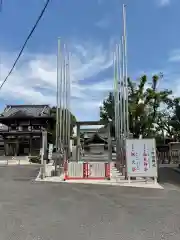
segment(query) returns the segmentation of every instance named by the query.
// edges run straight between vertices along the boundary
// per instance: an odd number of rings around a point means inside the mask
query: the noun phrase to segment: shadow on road
[[[180,173],[176,172],[173,168],[167,167],[162,167],[160,168],[159,169],[159,175],[158,182],[163,185],[164,184],[172,184],[176,186],[180,187]]]
[[[33,180],[37,177],[39,169],[39,167],[37,166],[32,165],[26,166],[16,165],[18,166],[1,166],[0,169],[0,180],[11,181],[29,181]]]

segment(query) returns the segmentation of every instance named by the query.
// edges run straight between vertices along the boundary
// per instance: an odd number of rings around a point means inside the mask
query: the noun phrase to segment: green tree
[[[164,76],[161,74],[153,76],[149,83],[146,75],[141,76],[138,82],[132,81],[129,77],[128,81],[128,85],[129,117],[129,123],[130,131],[134,137],[139,137],[139,135],[143,135],[143,137],[150,136],[154,135],[156,131],[155,131],[158,114],[159,109],[162,104],[168,105],[172,104],[170,96],[172,93],[172,91],[166,89],[164,90],[158,90],[158,84],[160,79]],[[114,127],[115,116],[114,105],[114,96],[112,92],[108,94],[108,98],[103,101],[103,105],[100,109],[100,118],[102,122],[106,124],[111,120]]]
[[[178,140],[179,142],[180,138],[180,98],[174,98],[169,108],[171,107],[172,111],[171,115],[170,113],[169,126],[171,130],[171,136],[174,136],[174,140]]]
[[[112,123],[111,126],[111,135],[114,136],[115,134],[115,117],[114,100],[114,94],[111,92],[109,92],[108,98],[103,101],[103,105],[100,108],[100,120],[106,127],[110,122]]]
[[[49,132],[52,132],[53,143],[55,143],[56,135],[56,108],[54,105],[51,109],[51,113],[50,113],[54,120],[52,125],[51,126],[49,130],[51,131]],[[74,135],[73,134],[73,129],[76,123],[76,119],[74,115],[71,112],[70,114],[70,123],[71,121],[70,128],[70,136]],[[62,120],[64,117],[65,111],[62,111]],[[65,123],[62,123],[62,126],[65,127]]]

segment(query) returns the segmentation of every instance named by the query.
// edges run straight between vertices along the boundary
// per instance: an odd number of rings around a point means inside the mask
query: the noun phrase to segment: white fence
[[[65,162],[64,165],[64,180],[83,179],[90,179],[99,180],[110,179],[110,172],[111,164],[107,162],[69,162],[71,163]]]

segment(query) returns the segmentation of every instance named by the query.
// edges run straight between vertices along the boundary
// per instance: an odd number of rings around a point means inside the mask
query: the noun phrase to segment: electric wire
[[[50,3],[50,0],[47,0],[43,8],[34,25],[26,39],[16,59],[14,62],[14,65],[13,63],[12,67],[3,81],[0,86],[0,91],[12,73],[15,67],[23,52],[25,47],[26,47],[27,44],[33,33],[38,25],[38,24],[43,16],[47,8],[49,3]],[[0,0],[1,1],[0,3],[2,8],[2,0]]]

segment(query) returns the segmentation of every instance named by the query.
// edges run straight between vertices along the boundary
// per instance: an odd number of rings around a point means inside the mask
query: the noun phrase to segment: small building
[[[1,128],[0,133],[1,139],[3,139],[4,145],[4,155],[13,156],[20,156],[29,155],[34,156],[39,155],[42,144],[42,131],[47,131],[49,126],[53,123],[54,119],[50,115],[50,107],[47,105],[7,105],[3,112],[0,116],[0,123],[3,124],[4,128],[5,129]]]
[[[105,144],[103,145],[108,144],[107,140],[106,140],[103,138],[96,132],[97,133],[95,133],[89,138],[84,141],[85,146],[86,145],[95,144]]]
[[[104,139],[97,133],[95,133],[95,134],[91,136],[91,138],[85,140],[84,143],[84,148],[88,150],[90,152],[94,154],[100,154],[104,152],[107,147],[108,143],[105,139]]]
[[[86,128],[82,128],[81,130],[80,128],[80,137],[84,139],[85,140],[86,140],[92,137],[98,130],[97,128],[89,128],[91,129]]]
[[[100,137],[106,140],[108,139],[108,128],[104,126],[105,127],[97,128],[84,128],[80,129],[80,130],[81,137],[82,135],[85,140],[89,139],[97,133]]]

